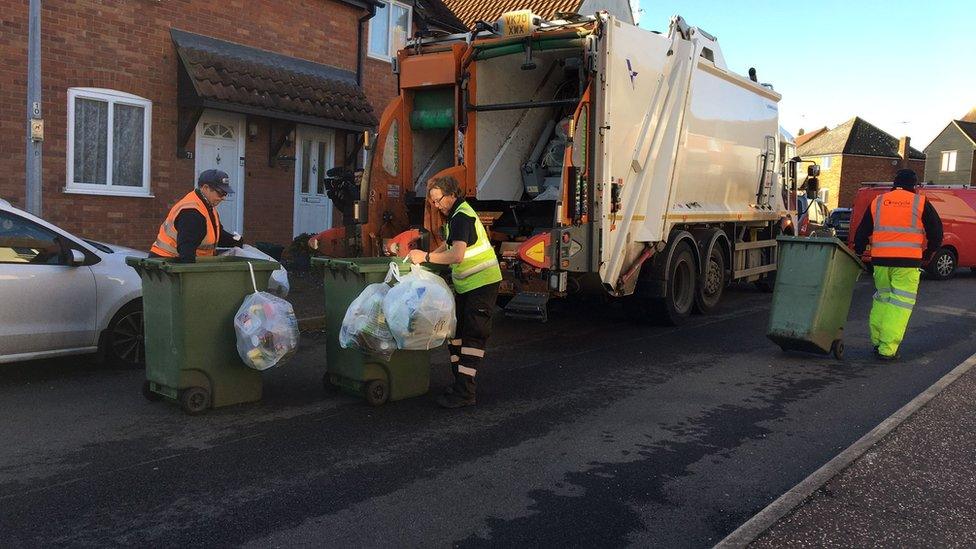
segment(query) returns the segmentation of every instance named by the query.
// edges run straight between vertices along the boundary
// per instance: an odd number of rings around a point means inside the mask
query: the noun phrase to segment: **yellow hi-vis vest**
[[[464,200],[451,216],[466,215],[474,219],[477,241],[472,245],[467,247],[461,262],[451,266],[452,278],[455,291],[462,294],[487,285],[502,281],[502,276],[496,255],[484,227],[473,208]],[[450,223],[445,224],[445,241],[450,247]]]
[[[151,252],[163,257],[178,257],[177,242],[178,237],[175,222],[176,218],[180,212],[186,209],[192,209],[197,211],[205,218],[207,229],[205,236],[196,250],[196,256],[215,256],[216,248],[220,235],[219,231],[220,225],[219,216],[217,210],[213,208],[213,219],[215,224],[211,223],[208,209],[195,191],[191,191],[175,204],[160,227],[156,240],[151,248]]]

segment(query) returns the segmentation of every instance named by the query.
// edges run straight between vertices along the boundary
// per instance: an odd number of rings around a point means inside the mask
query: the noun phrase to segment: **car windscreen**
[[[831,213],[830,218],[832,222],[849,222],[851,218],[851,211],[847,210],[848,211],[836,211]]]

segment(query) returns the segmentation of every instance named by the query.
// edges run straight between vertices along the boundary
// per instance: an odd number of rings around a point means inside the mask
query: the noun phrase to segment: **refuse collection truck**
[[[770,285],[776,266],[776,235],[792,234],[794,223],[787,202],[795,194],[795,165],[780,159],[779,96],[768,84],[729,71],[717,38],[675,16],[666,35],[642,29],[603,13],[546,21],[525,10],[506,13],[495,24],[479,23],[472,33],[416,38],[394,59],[400,93],[384,110],[361,180],[335,169],[327,184],[340,195],[359,197],[342,204],[346,225],[331,231],[330,253],[338,255],[404,254],[417,238],[432,250],[442,239],[440,213],[425,201],[428,180],[449,175],[457,179],[489,232],[504,272],[501,293],[512,296],[505,309],[512,316],[542,317],[547,299],[580,291],[621,298],[633,317],[677,323],[693,311],[707,312],[716,306],[730,280]]]

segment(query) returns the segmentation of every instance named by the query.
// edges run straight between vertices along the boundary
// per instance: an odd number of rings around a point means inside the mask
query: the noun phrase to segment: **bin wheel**
[[[182,391],[180,399],[182,410],[189,415],[198,415],[207,410],[210,406],[210,394],[207,389],[200,387],[191,387]]]
[[[151,390],[150,383],[148,380],[143,382],[142,389],[142,393],[144,397],[147,400],[151,402],[155,402],[162,399],[162,395],[159,394]]]
[[[379,406],[383,404],[388,400],[389,394],[388,384],[386,380],[377,379],[370,381],[365,385],[364,392],[365,401],[372,406]]]
[[[843,359],[844,352],[845,348],[842,340],[838,339],[833,342],[831,346],[831,352],[836,359],[841,360]]]
[[[333,383],[330,373],[326,372],[322,377],[322,384],[323,390],[327,393],[335,393],[339,391],[339,386]]]

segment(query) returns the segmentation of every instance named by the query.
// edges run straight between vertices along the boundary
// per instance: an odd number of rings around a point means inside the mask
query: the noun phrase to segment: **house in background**
[[[817,134],[798,147],[797,153],[802,160],[816,162],[821,167],[820,190],[827,190],[827,206],[832,209],[838,207],[851,207],[858,188],[864,182],[891,181],[899,169],[910,168],[920,175],[924,173],[926,161],[923,153],[911,147],[909,137],[896,138],[859,117],[855,117],[832,129]]]
[[[805,132],[802,128],[799,134],[795,139],[795,143],[798,147],[827,131],[829,129],[826,127],[822,127],[820,128],[809,132]]]
[[[469,28],[473,28],[476,22],[480,20],[492,23],[499,19],[503,13],[514,10],[529,9],[536,15],[546,20],[557,19],[556,15],[562,13],[577,13],[583,15],[593,15],[599,11],[606,11],[619,19],[632,24],[636,24],[636,17],[629,0],[529,0],[521,2],[514,2],[510,0],[443,0],[448,8]]]
[[[923,180],[933,184],[948,185],[976,185],[976,136],[976,108],[963,119],[951,121],[941,133],[926,147],[925,153],[928,160]],[[968,117],[972,118],[971,122],[964,119]]]
[[[148,249],[168,208],[193,187],[198,173],[214,167],[228,172],[238,192],[220,206],[221,221],[229,228],[243,233],[247,241],[289,242],[296,234],[329,228],[337,217],[321,180],[331,166],[357,164],[362,130],[374,128],[378,112],[398,93],[390,59],[415,30],[464,31],[464,25],[438,0],[379,1],[371,0],[319,0],[282,4],[242,2],[224,4],[192,0],[165,2],[136,2],[121,0],[46,0],[41,13],[41,73],[44,127],[41,216],[85,237]],[[0,126],[7,137],[0,141],[0,196],[22,207],[25,193],[25,129],[28,2],[7,3],[0,38]]]

